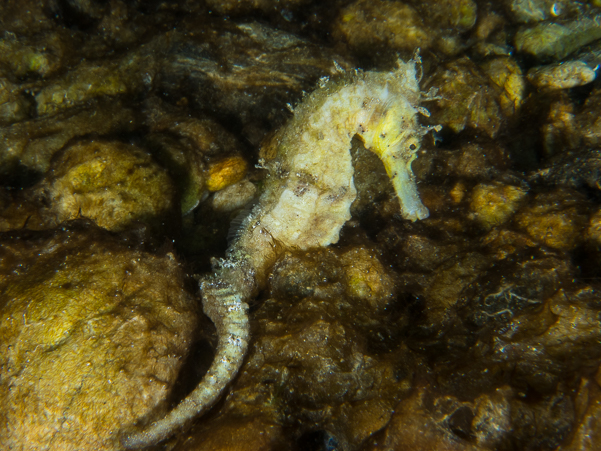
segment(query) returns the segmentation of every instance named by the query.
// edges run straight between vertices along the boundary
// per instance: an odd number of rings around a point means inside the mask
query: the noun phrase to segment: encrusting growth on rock
[[[422,136],[434,128],[418,125],[418,113],[428,115],[427,110],[419,106],[421,101],[435,99],[434,94],[421,94],[417,72],[419,57],[407,62],[400,61],[394,72],[354,71],[329,80],[320,79],[320,86],[295,109],[294,117],[277,133],[263,150],[261,164],[269,170],[265,190],[250,214],[243,222],[226,260],[214,261],[215,274],[201,281],[204,311],[216,325],[219,339],[216,355],[211,367],[197,388],[173,410],[144,430],[127,434],[122,440],[128,448],[150,446],[168,437],[214,405],[230,381],[236,376],[248,347],[249,329],[246,303],[265,282],[268,270],[283,250],[325,246],[338,241],[341,228],[350,217],[350,207],[356,196],[350,150],[352,138],[357,135],[364,141],[365,146],[380,157],[397,193],[403,218],[413,221],[426,218],[429,213],[420,200],[411,166],[419,149]]]

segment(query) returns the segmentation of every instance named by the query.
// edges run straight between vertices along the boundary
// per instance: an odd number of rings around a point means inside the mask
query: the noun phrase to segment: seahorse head
[[[368,122],[361,127],[358,134],[364,142],[365,146],[381,158],[388,153],[392,152],[406,156],[415,155],[421,146],[421,139],[423,135],[422,127],[417,122],[417,116],[418,110],[400,96],[390,95],[386,100],[377,104],[374,109]]]
[[[417,104],[416,99],[420,98],[420,94],[412,91],[407,92],[394,85],[389,89],[388,84],[375,101],[368,102],[371,104],[369,119],[361,122],[357,133],[365,143],[365,147],[372,151],[381,159],[393,185],[400,203],[402,216],[413,221],[426,218],[429,214],[428,210],[421,202],[413,173],[411,169],[411,163],[416,157],[421,145],[422,138],[429,130],[434,129],[438,130],[439,126],[423,126],[418,123],[418,114],[429,115],[428,111]],[[407,84],[398,83],[403,89]]]

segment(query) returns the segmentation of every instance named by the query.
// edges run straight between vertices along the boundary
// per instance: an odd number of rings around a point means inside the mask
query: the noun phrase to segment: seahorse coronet
[[[438,126],[421,126],[418,121],[419,114],[428,115],[420,101],[436,99],[436,92],[431,90],[425,94],[420,91],[418,68],[421,59],[416,56],[408,62],[398,61],[397,69],[391,72],[353,70],[318,80],[319,87],[294,108],[294,116],[271,139],[263,148],[259,165],[268,170],[265,188],[257,204],[243,222],[224,260],[213,260],[214,274],[202,278],[200,284],[204,311],[216,326],[219,340],[214,360],[206,375],[194,391],[164,417],[141,430],[125,433],[121,441],[126,448],[140,448],[158,443],[184,427],[215,404],[241,367],[250,339],[247,301],[251,299],[266,282],[268,270],[284,250],[326,246],[338,242],[340,230],[350,217],[350,207],[356,196],[350,150],[352,138],[356,135],[382,160],[398,197],[403,218],[413,221],[426,218],[429,213],[419,197],[411,165],[420,147],[422,137],[431,130],[438,130]]]

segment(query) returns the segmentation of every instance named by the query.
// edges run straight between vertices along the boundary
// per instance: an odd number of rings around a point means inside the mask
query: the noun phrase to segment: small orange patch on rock
[[[243,179],[247,171],[248,166],[246,161],[241,156],[234,156],[220,161],[214,164],[209,168],[207,182],[207,189],[210,191],[218,191],[223,189],[230,185],[238,182]]]

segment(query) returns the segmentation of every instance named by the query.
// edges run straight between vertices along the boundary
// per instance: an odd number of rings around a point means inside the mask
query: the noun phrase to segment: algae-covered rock
[[[209,428],[203,429],[191,437],[181,446],[176,449],[183,451],[245,451],[286,450],[287,443],[284,437],[283,428],[267,415],[258,415],[247,418],[240,418],[235,421],[224,420],[212,423]]]
[[[505,223],[515,213],[527,192],[520,187],[500,184],[480,184],[472,190],[470,207],[474,214],[474,219],[480,223],[484,228],[489,229],[493,227]]]
[[[73,138],[93,134],[100,135],[130,131],[139,125],[138,115],[130,108],[119,102],[91,102],[88,106],[71,108],[54,116],[29,119],[0,129],[0,174],[6,177],[20,167],[25,168],[30,171],[44,173],[48,170],[52,156]]]
[[[7,233],[0,235],[0,396],[2,424],[0,438],[3,448],[18,450],[58,449],[65,450],[120,450],[119,432],[162,407],[173,386],[184,357],[187,353],[195,323],[197,308],[194,301],[184,288],[184,273],[172,254],[156,255],[136,249],[135,245],[111,236],[88,223],[72,223],[57,230],[39,233]]]
[[[207,0],[206,2],[207,6],[219,13],[224,14],[236,14],[247,13],[253,10],[260,10],[267,13],[270,12],[279,12],[286,17],[291,9],[295,9],[309,2],[309,0]]]
[[[517,22],[526,23],[535,23],[550,19],[551,20],[572,14],[578,11],[579,2],[571,2],[567,0],[505,0],[504,3]]]
[[[579,194],[569,190],[557,190],[552,192],[538,194],[532,203],[523,207],[516,215],[515,220],[519,228],[526,231],[536,241],[549,247],[566,250],[571,250],[582,241],[584,231],[587,221],[585,201]]]
[[[41,2],[36,0],[6,0],[0,4],[0,23],[3,29],[16,33],[23,34],[34,34],[53,29],[56,25],[51,18],[52,11],[58,4],[54,1]]]
[[[41,77],[47,77],[60,70],[63,65],[68,61],[73,51],[74,42],[69,34],[61,30],[55,33],[50,33],[33,38],[19,37],[13,33],[5,33],[3,39],[0,39],[0,67],[14,78],[21,78],[34,76]]]
[[[587,229],[587,239],[591,241],[598,246],[601,246],[601,211],[598,211],[592,215],[590,219],[589,225]]]
[[[498,57],[481,64],[481,69],[486,73],[492,82],[501,88],[501,92],[498,96],[498,102],[503,112],[506,117],[511,117],[518,112],[524,100],[526,88],[526,84],[521,69],[515,60],[510,57]]]
[[[423,283],[424,302],[430,312],[417,327],[429,331],[449,327],[449,322],[453,320],[452,310],[462,302],[462,292],[474,282],[485,269],[491,265],[490,258],[479,252],[463,252],[445,261],[433,271]],[[464,347],[465,343],[458,344],[443,342],[439,346],[453,348],[457,346]],[[409,279],[412,273],[405,273],[402,278]]]
[[[60,78],[45,86],[35,94],[35,98],[38,115],[54,114],[67,108],[91,102],[96,99],[105,97],[112,98],[134,95],[147,88],[155,76],[156,69],[153,65],[154,59],[141,51],[134,54],[127,55],[121,60],[84,62]],[[159,52],[154,46],[152,51]]]
[[[444,449],[450,451],[472,451],[490,449],[479,446],[473,439],[472,421],[475,415],[473,406],[469,403],[462,402],[454,397],[441,396],[430,400],[426,389],[420,388],[410,397],[404,400],[392,417],[390,422],[382,433],[381,439],[365,448],[370,451],[384,450],[407,451],[417,449]],[[486,433],[499,423],[503,425],[503,418],[496,418],[496,423],[488,423],[486,430],[479,432]],[[496,433],[502,436],[506,434],[508,428],[504,427]]]
[[[513,50],[509,44],[507,34],[505,29],[508,24],[506,18],[494,9],[483,8],[479,11],[478,20],[473,30],[473,36],[477,38],[477,42],[473,45],[473,51],[483,57],[500,56],[510,56]]]
[[[399,51],[412,52],[417,48],[424,50],[431,46],[435,35],[424,23],[417,11],[411,5],[401,2],[393,2],[381,0],[369,1],[357,0],[342,10],[340,15],[334,25],[334,35],[339,39],[343,39],[359,53],[368,54],[383,47]]]
[[[433,29],[441,27],[462,32],[469,30],[475,25],[478,15],[478,11],[476,2],[472,0],[444,0],[440,1],[414,1],[410,2],[421,12],[421,15]]]
[[[390,198],[393,192],[383,164],[376,154],[367,150],[359,140],[354,140],[352,144],[351,153],[353,159],[354,175],[353,177],[355,186],[357,190],[357,196],[351,207],[351,214],[355,217],[359,217],[369,211],[377,208],[386,199]],[[412,166],[414,172],[416,166]]]
[[[62,222],[82,217],[93,220],[97,225],[108,230],[119,231],[136,228],[148,236],[169,230],[170,226],[178,223],[176,189],[166,170],[160,167],[147,152],[140,148],[117,141],[85,141],[67,147],[55,157],[46,176],[36,184],[24,190],[15,192],[4,192],[0,199],[0,231],[24,229],[38,230],[53,228]]]
[[[381,262],[373,254],[373,250],[362,248],[356,248],[346,252],[341,257],[341,263],[345,266],[347,292],[348,296],[358,302],[367,303],[376,311],[383,312],[394,298],[396,291],[393,278],[385,269]]]
[[[426,156],[421,160],[425,162],[429,155],[431,159],[427,173],[435,179],[446,179],[450,177],[457,177],[464,181],[468,179],[480,181],[491,180],[508,169],[511,165],[507,150],[492,140],[483,139],[469,141],[456,148],[437,149]]]
[[[520,29],[515,36],[515,46],[518,51],[529,54],[542,61],[559,61],[589,43],[601,37],[601,28],[599,16],[584,16],[564,23],[548,22],[540,23],[532,27]]]
[[[99,142],[81,143],[69,147],[53,162],[49,176],[36,188],[45,199],[48,207],[45,213],[50,224],[82,217],[90,218],[98,225],[109,230],[119,231],[141,224],[156,229],[163,229],[166,222],[174,211],[174,202],[175,191],[172,183],[165,170],[159,167],[148,153],[137,147],[115,142]]]
[[[213,409],[161,447],[190,450],[336,450],[340,451],[442,449],[495,451],[595,449],[600,433],[601,372],[599,270],[601,259],[601,94],[592,70],[600,64],[598,1],[504,0],[496,3],[468,0],[347,0],[331,2],[300,0],[185,1],[0,0],[0,231],[0,449],[120,449],[119,431],[157,420],[198,381],[212,356],[210,331],[174,380],[188,350],[198,307],[184,288],[184,273],[210,272],[211,258],[217,265],[267,182],[261,160],[275,145],[260,147],[298,109],[297,103],[329,77],[356,69],[385,71],[421,50],[417,77],[421,93],[436,88],[439,98],[425,94],[420,124],[445,127],[425,138],[418,159],[412,164],[417,190],[431,216],[417,222],[403,221],[392,185],[380,160],[355,140],[351,152],[357,196],[337,244],[325,249],[290,250],[258,275],[264,284],[250,301],[251,346],[242,368]],[[78,217],[91,218],[99,227],[61,222]],[[184,255],[186,267],[180,268],[169,251],[171,245]],[[139,248],[150,243],[164,250],[157,254]],[[277,179],[291,176],[276,169]]]
[[[207,195],[206,182],[206,165],[203,153],[193,144],[184,139],[178,139],[170,134],[164,133],[151,133],[146,137],[148,145],[157,161],[167,169],[177,188],[182,214],[187,214],[194,210]]]
[[[526,408],[540,411],[549,409],[548,399],[563,398],[565,402],[571,403],[570,397],[566,397],[564,384],[572,384],[573,381],[565,380],[567,375],[589,368],[596,368],[601,353],[596,343],[599,338],[599,304],[592,286],[570,286],[566,284],[565,273],[557,278],[553,271],[556,267],[547,264],[539,267],[539,274],[544,276],[546,288],[533,299],[525,295],[526,300],[514,299],[514,302],[522,302],[526,309],[512,310],[515,316],[504,314],[507,319],[501,320],[497,315],[497,324],[503,321],[508,321],[508,325],[499,328],[499,335],[489,342],[491,352],[486,351],[486,358],[492,366],[500,365],[512,369],[511,384],[517,388],[532,387],[544,399]],[[526,442],[538,436],[537,440],[544,440],[540,432],[536,432],[520,425],[521,432],[515,436]],[[565,438],[565,432],[558,428],[551,437],[558,443]],[[526,284],[514,292],[512,296],[519,296],[517,292],[528,293],[528,282],[524,280]],[[566,288],[557,290],[551,297],[547,294],[562,286]],[[575,420],[567,416],[562,420],[571,423]],[[532,278],[530,283],[538,284],[537,280]],[[519,397],[514,401],[519,404]],[[538,303],[533,302],[537,297]]]
[[[26,119],[30,112],[32,106],[31,103],[24,94],[25,93],[20,92],[19,87],[8,80],[4,78],[0,78],[0,126],[6,125]]]
[[[584,85],[590,83],[597,77],[594,69],[590,67],[582,61],[570,61],[562,63],[550,65],[531,69],[528,73],[528,80],[540,89],[566,89]]]
[[[576,172],[584,173],[587,169],[594,171],[597,165],[594,163],[595,153],[601,142],[601,119],[598,113],[601,103],[601,90],[594,88],[582,107],[577,107],[567,96],[562,95],[551,104],[547,119],[543,125],[544,150],[548,156],[558,155],[556,159],[549,161],[547,165],[551,172],[565,172],[568,167],[563,167],[571,159]]]
[[[543,146],[544,155],[548,157],[552,157],[566,152],[578,146],[581,141],[581,136],[578,130],[575,114],[576,106],[563,91],[557,91],[548,109],[546,120],[541,127],[541,133],[543,137]]]
[[[505,236],[494,243],[489,240],[488,247],[496,250],[503,241],[506,249],[509,240],[513,246],[511,253],[503,254],[496,252],[495,263],[479,274],[462,293],[462,302],[466,302],[462,317],[468,326],[481,330],[485,328],[494,328],[497,334],[508,340],[520,341],[528,333],[535,335],[542,333],[551,325],[553,320],[545,306],[548,299],[555,294],[562,285],[573,273],[573,267],[561,259],[559,254],[537,250],[532,244],[518,236],[509,237]]]
[[[241,123],[260,127],[262,122],[281,124],[286,117],[287,104],[296,102],[303,91],[311,89],[320,77],[335,74],[340,66],[351,67],[345,59],[327,48],[322,48],[298,36],[258,22],[250,22],[234,24],[222,21],[213,22],[206,19],[202,22],[187,24],[189,34],[171,36],[171,45],[161,66],[158,83],[161,90],[170,95],[173,99],[191,103],[204,110],[211,111],[219,115],[235,117]]]
[[[570,422],[573,418],[573,406],[568,398],[547,398],[543,408],[533,408],[523,401],[512,400],[513,393],[510,387],[504,386],[489,395],[483,395],[467,402],[452,396],[430,396],[426,388],[421,388],[412,396],[401,404],[385,430],[382,438],[367,448],[369,451],[386,450],[440,449],[462,451],[485,451],[510,447],[512,434],[520,436],[523,444],[536,448],[552,449],[568,434]],[[535,436],[531,434],[538,429],[545,429]]]
[[[553,185],[565,186],[573,188],[580,188],[587,187],[596,190],[601,189],[601,149],[597,148],[585,148],[560,154],[550,159],[547,166],[533,174],[531,178],[536,181],[543,181],[548,184]]]
[[[477,130],[481,130],[491,137],[495,137],[503,123],[504,116],[498,100],[499,89],[468,57],[463,57],[440,67],[427,82],[427,86],[434,86],[438,89],[440,98],[431,108],[432,117],[431,121],[450,128],[454,133],[458,133],[469,127]]]
[[[561,445],[558,449],[562,451],[577,451],[587,449],[594,449],[595,445],[601,440],[601,430],[597,427],[601,418],[601,391],[598,384],[593,380],[583,377],[576,396],[575,407],[575,412],[577,419],[577,423],[574,427],[572,436],[570,441]],[[596,379],[598,382],[598,376],[599,372],[597,372]]]

